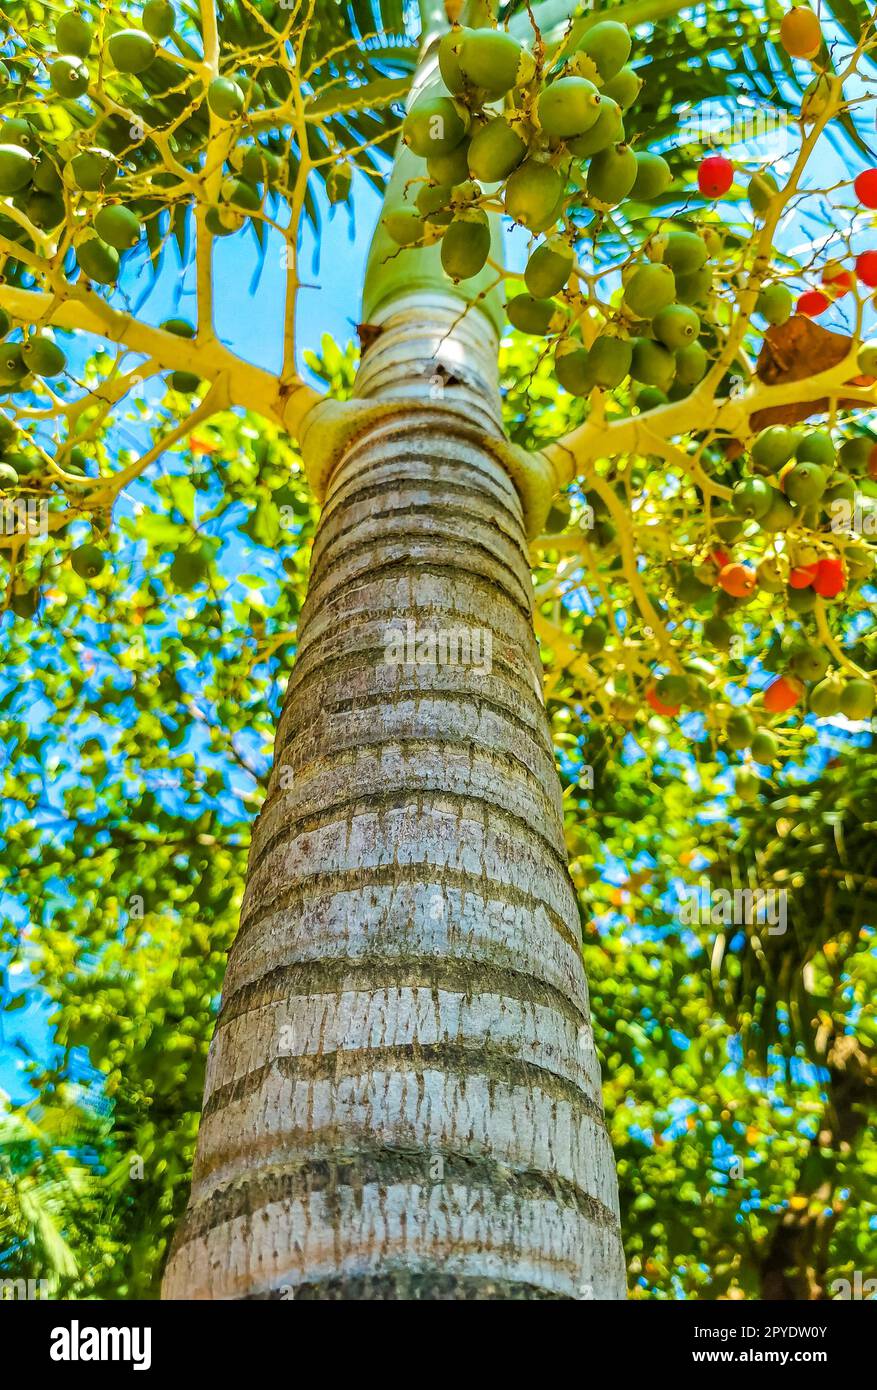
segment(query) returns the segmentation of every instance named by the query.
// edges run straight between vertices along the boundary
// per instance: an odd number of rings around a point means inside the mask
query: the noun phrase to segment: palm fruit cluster
[[[284,109],[291,88],[285,70],[259,63],[260,82],[244,66],[261,45],[270,52],[275,45],[266,14],[257,26],[233,34],[234,16],[225,17],[223,35],[235,41],[239,64],[205,83],[192,49],[177,32],[178,16],[170,0],[148,0],[135,13],[98,15],[97,9],[65,10],[35,30],[33,47],[25,35],[9,38],[0,72],[3,101],[0,128],[0,195],[11,207],[0,211],[0,237],[55,274],[108,296],[114,292],[127,262],[157,258],[172,233],[185,241],[185,218],[196,203],[201,205],[207,231],[223,238],[251,224],[259,236],[295,186],[300,160]],[[49,329],[15,324],[0,310],[0,394],[14,410],[0,421],[0,498],[67,492],[79,500],[90,476],[99,471],[96,447],[83,438],[50,445],[15,423],[15,398],[46,386],[63,393],[69,383],[68,355]],[[343,152],[315,134],[312,153],[331,203],[343,202],[350,193],[353,168]],[[186,175],[201,179],[209,139],[219,140],[227,154],[219,178],[187,183]],[[190,395],[203,384],[194,372],[174,371],[167,377],[171,389]],[[30,274],[27,261],[19,265],[12,250],[4,252],[4,273],[11,284]],[[179,336],[194,337],[194,325],[177,317],[160,326]],[[164,127],[173,128],[171,169],[165,156]],[[274,18],[281,28],[289,18],[278,4]]]
[[[808,713],[820,718],[841,714],[851,720],[869,720],[875,708],[874,683],[838,650],[823,614],[838,602],[846,612],[868,609],[865,588],[873,582],[875,553],[869,538],[877,532],[877,512],[858,491],[877,475],[877,443],[868,433],[839,434],[826,427],[771,425],[758,432],[749,451],[731,460],[710,457],[710,472],[735,479],[726,500],[712,505],[691,532],[681,526],[668,567],[667,603],[653,594],[655,605],[666,616],[669,606],[689,618],[701,635],[703,655],[675,670],[655,661],[645,699],[654,712],[668,717],[715,708],[719,673],[716,663],[729,656],[742,664],[748,628],[774,626],[775,635],[762,662],[768,680],[748,706],[724,708],[718,727],[726,747],[768,767],[778,760],[780,743],[765,723]],[[750,766],[739,771],[734,787],[740,799],[751,799],[759,789],[758,775]]]
[[[425,163],[424,180],[410,191],[410,200],[386,211],[387,232],[403,247],[441,242],[441,261],[452,280],[467,280],[483,271],[491,248],[487,211],[498,206],[539,239],[529,254],[522,290],[509,298],[506,311],[514,328],[552,341],[556,379],[571,394],[585,396],[596,386],[612,390],[629,377],[654,393],[646,403],[686,394],[702,379],[708,364],[707,349],[701,341],[701,312],[713,285],[708,260],[720,247],[685,221],[662,225],[623,266],[623,288],[611,305],[601,301],[578,260],[584,220],[589,241],[629,201],[649,204],[668,191],[673,178],[663,156],[625,143],[625,117],[640,93],[643,81],[631,64],[631,36],[623,23],[602,19],[585,31],[576,50],[547,66],[503,30],[455,28],[441,39],[437,57],[444,89],[432,88],[416,100],[405,119],[402,139]]]

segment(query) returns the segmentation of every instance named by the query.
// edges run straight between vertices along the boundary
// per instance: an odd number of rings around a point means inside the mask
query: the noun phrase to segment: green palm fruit
[[[676,290],[674,273],[668,266],[659,263],[641,266],[635,270],[625,286],[623,294],[623,303],[630,313],[641,319],[651,319],[674,301]]]
[[[25,208],[26,214],[35,227],[41,230],[50,230],[59,226],[67,213],[62,199],[56,195],[35,191],[29,197]]]
[[[704,265],[708,254],[706,245],[702,237],[695,233],[678,229],[669,231],[664,242],[662,259],[677,275],[688,275],[697,271]]]
[[[630,371],[634,380],[656,387],[666,392],[673,383],[676,367],[674,356],[666,348],[650,339],[644,338],[636,338],[633,343],[632,359]]]
[[[532,80],[535,72],[535,60],[512,35],[500,30],[481,28],[465,31],[458,55],[459,68],[466,80],[473,86],[501,95],[515,87],[524,86]]]
[[[751,458],[761,467],[773,472],[779,471],[793,456],[798,441],[794,432],[783,426],[776,425],[763,429],[756,438],[751,447]]]
[[[873,685],[869,681],[857,678],[846,682],[841,693],[840,706],[842,713],[850,719],[863,720],[870,718],[875,706],[875,694]]]
[[[148,0],[142,12],[141,21],[144,29],[154,40],[159,41],[168,37],[173,33],[175,26],[175,12],[170,0]]]
[[[63,187],[63,181],[60,173],[53,161],[47,154],[42,153],[38,158],[33,175],[33,187],[42,192],[54,194],[60,193]]]
[[[629,340],[602,334],[595,339],[588,353],[589,370],[595,384],[605,389],[613,389],[619,386],[631,370],[633,346]]]
[[[803,589],[788,589],[786,595],[787,603],[792,611],[798,613],[810,612],[815,608],[819,598],[812,586]]]
[[[719,650],[726,651],[730,649],[734,636],[734,631],[725,619],[720,616],[712,616],[704,622],[703,631],[705,639]]]
[[[528,261],[524,277],[526,288],[536,299],[548,299],[561,291],[568,282],[574,261],[573,251],[567,240],[562,237],[552,237],[534,250]]]
[[[190,321],[180,318],[171,318],[162,322],[160,326],[162,330],[171,333],[176,336],[189,339],[195,338],[195,327]]]
[[[629,146],[623,144],[610,147],[594,155],[589,164],[586,183],[588,195],[607,207],[615,207],[627,197],[636,181],[638,169],[636,156]]]
[[[258,190],[245,179],[229,178],[223,181],[220,191],[220,196],[222,201],[239,211],[250,212],[258,211],[262,204],[262,198]]]
[[[666,705],[675,706],[686,700],[688,693],[688,676],[673,674],[667,674],[658,679],[655,689],[659,699]]]
[[[487,214],[478,208],[460,210],[454,217],[441,241],[441,259],[444,270],[455,282],[473,277],[482,270],[489,256],[491,237]]]
[[[80,268],[87,277],[99,284],[114,284],[118,278],[120,266],[119,255],[116,249],[110,246],[97,235],[79,243],[76,249],[76,258]]]
[[[818,682],[810,692],[809,707],[812,713],[819,717],[829,717],[838,713],[841,707],[841,699],[843,688],[843,681],[836,676],[830,676]]]
[[[675,589],[680,599],[685,603],[695,604],[704,600],[711,595],[711,588],[699,579],[692,566],[686,564],[678,570],[675,581]]]
[[[533,231],[540,231],[553,220],[552,215],[563,192],[563,179],[560,173],[549,165],[533,159],[528,159],[509,176],[506,186],[504,201],[506,211],[513,220],[521,223]]]
[[[353,170],[350,163],[334,164],[327,174],[325,183],[327,196],[330,204],[337,205],[347,200],[352,186]],[[268,165],[263,178],[255,181],[265,181],[270,185],[272,181],[271,169]]]
[[[235,79],[244,96],[244,110],[247,111],[265,104],[265,92],[260,83],[245,75],[241,75]]]
[[[114,157],[109,151],[97,148],[85,151],[73,158],[65,168],[65,178],[75,187],[86,192],[97,192],[108,188],[115,179],[117,165]]]
[[[65,370],[67,362],[66,354],[52,339],[39,336],[34,336],[27,339],[22,345],[22,358],[28,371],[40,377],[53,377],[59,375]]]
[[[871,453],[877,441],[866,435],[860,435],[847,439],[841,446],[839,452],[839,462],[847,472],[857,475],[867,472]]]
[[[207,102],[210,109],[220,120],[233,121],[241,116],[244,106],[244,94],[237,82],[227,76],[217,76],[210,82],[207,92]]]
[[[51,86],[58,95],[66,99],[75,99],[81,96],[87,91],[90,78],[89,70],[82,58],[73,54],[63,54],[52,62],[49,70]]]
[[[771,506],[773,490],[764,479],[754,477],[739,481],[734,487],[731,502],[732,508],[737,515],[745,519],[757,519],[764,515]]]
[[[182,394],[193,394],[198,388],[200,384],[200,379],[196,374],[180,370],[176,370],[171,373],[170,380],[170,384],[172,389]]]
[[[275,186],[282,180],[283,162],[278,154],[259,145],[251,145],[246,148],[240,163],[240,171],[244,179],[251,184],[265,184],[271,187]],[[349,192],[352,180],[352,171],[349,164],[343,163],[331,167],[326,176],[326,185],[327,195],[331,203],[343,202]],[[347,191],[343,192],[345,185],[345,178]]]
[[[754,801],[757,797],[761,788],[761,780],[756,773],[746,768],[740,768],[735,771],[734,790],[738,799],[747,803]]]
[[[625,136],[623,119],[620,106],[609,98],[601,97],[600,111],[597,120],[590,130],[579,136],[566,140],[567,147],[572,154],[579,158],[589,157],[611,146],[623,143]]]
[[[777,741],[770,731],[763,729],[758,729],[752,739],[751,746],[751,752],[754,760],[763,766],[769,766],[776,762],[779,751]]]
[[[525,333],[543,336],[560,331],[566,325],[566,315],[559,305],[551,299],[539,299],[529,294],[518,294],[507,302],[506,311],[512,326]]]
[[[399,245],[405,247],[414,245],[423,240],[426,230],[424,221],[414,209],[401,207],[387,211],[383,217],[383,223],[390,237]]]
[[[583,626],[579,639],[579,644],[583,652],[588,655],[596,655],[605,648],[608,632],[606,624],[601,619],[593,619]]]
[[[527,143],[520,133],[503,116],[497,116],[479,129],[471,139],[468,149],[468,172],[483,183],[493,183],[507,178],[523,161],[527,152]]]
[[[805,435],[803,439],[797,445],[795,455],[798,462],[809,462],[816,463],[830,471],[835,467],[837,455],[834,444],[829,434],[822,431],[814,431]]]
[[[676,383],[685,388],[692,388],[701,381],[706,373],[708,362],[707,352],[699,342],[690,342],[688,345],[676,351]]]
[[[756,309],[767,321],[771,326],[780,326],[787,322],[791,316],[794,300],[790,290],[783,284],[776,282],[765,287],[760,291],[756,303]]]
[[[156,57],[156,46],[152,38],[141,30],[123,29],[112,35],[108,42],[109,55],[118,72],[131,75],[136,75],[146,70]]]
[[[676,297],[679,302],[688,305],[692,305],[705,303],[712,289],[713,281],[712,273],[708,266],[704,266],[700,269],[690,274],[681,274],[677,276],[676,282],[677,288]]]
[[[430,221],[439,225],[449,225],[454,215],[450,205],[453,195],[453,188],[448,185],[431,185],[425,184],[419,189],[414,202],[420,215],[425,221]]]
[[[425,158],[434,154],[447,153],[459,145],[467,133],[469,122],[468,111],[449,97],[421,97],[408,113],[403,124],[403,139],[416,155]]]
[[[808,643],[797,645],[790,656],[789,665],[794,674],[806,681],[818,681],[824,677],[830,663],[829,655],[822,648]]]
[[[721,510],[717,509],[712,519],[713,528],[723,541],[732,542],[742,534],[743,528],[743,521],[729,510]]]
[[[639,390],[636,397],[636,405],[641,413],[656,409],[667,404],[669,399],[668,393],[654,386],[647,386]]]
[[[849,477],[841,477],[829,485],[821,500],[823,506],[828,507],[836,503],[854,503],[857,493],[856,485],[853,479]]]
[[[453,185],[461,183],[469,177],[469,157],[470,142],[464,139],[454,150],[429,156],[426,162],[427,173],[433,182]]]
[[[756,569],[757,584],[759,589],[766,592],[777,593],[785,590],[785,581],[774,559],[769,557],[761,561]]]
[[[849,579],[856,581],[869,577],[874,566],[874,558],[867,545],[857,544],[847,545],[844,555],[844,560]]]
[[[105,242],[119,251],[125,251],[136,245],[140,238],[142,228],[139,218],[129,209],[120,205],[101,208],[95,218],[95,229]]]
[[[739,750],[749,747],[755,734],[755,725],[750,713],[740,709],[733,709],[728,715],[725,726],[725,732],[726,740],[731,748]]]
[[[247,218],[227,205],[208,207],[205,217],[205,228],[212,236],[223,237],[231,236],[241,229]]]
[[[86,21],[79,15],[74,12],[68,12],[60,17],[55,26],[55,45],[59,53],[72,55],[83,58],[88,55],[93,39],[93,31]]]
[[[801,119],[806,123],[812,123],[821,117],[832,99],[832,86],[831,79],[828,73],[821,73],[809,83],[803,94],[801,105]]]
[[[669,164],[662,156],[648,152],[641,152],[636,154],[637,174],[631,193],[632,197],[649,202],[663,194],[672,182],[672,175]]]
[[[862,376],[877,377],[877,344],[863,344],[859,349],[857,355],[857,364]]]
[[[28,369],[23,359],[21,343],[8,343],[3,343],[0,353],[0,383],[7,387],[22,380],[28,373]]]
[[[591,369],[588,350],[573,339],[561,339],[555,348],[554,363],[555,376],[564,390],[575,396],[587,396],[596,384]]]
[[[653,319],[652,326],[656,338],[665,346],[673,350],[683,348],[698,338],[701,327],[700,317],[689,307],[673,303],[660,311]]]
[[[21,118],[10,118],[3,121],[0,125],[0,144],[7,144],[19,146],[35,154],[38,152],[39,138],[35,127],[29,120]]]
[[[0,492],[4,493],[10,489],[18,486],[19,482],[19,476],[14,467],[5,461],[0,461]]]
[[[772,175],[760,173],[753,176],[747,187],[747,196],[753,211],[757,214],[763,214],[769,206],[772,199],[778,191],[778,185]]]
[[[72,568],[77,575],[84,579],[92,579],[101,573],[105,565],[105,556],[98,547],[91,543],[84,543],[72,551],[70,557]]]
[[[607,20],[598,23],[586,31],[578,46],[578,52],[583,53],[592,60],[598,76],[604,83],[616,78],[626,64],[631,48],[631,38],[626,26],[615,21]]]
[[[34,157],[25,149],[15,145],[0,144],[0,194],[7,195],[20,191],[31,182],[36,165]]]
[[[465,35],[473,31],[457,26],[442,36],[438,49],[439,70],[445,86],[452,95],[460,95],[464,90],[467,83],[460,66],[459,57]]]
[[[825,491],[827,484],[826,474],[819,464],[806,462],[797,462],[785,476],[783,482],[784,491],[792,501],[806,506],[818,502]]]
[[[556,79],[543,89],[536,103],[536,114],[540,126],[547,135],[561,139],[582,135],[593,127],[599,117],[601,106],[600,94],[594,84],[585,78],[572,76]]]
[[[608,97],[617,102],[623,111],[628,110],[634,103],[643,85],[643,81],[632,67],[624,66],[617,75],[605,83],[601,91],[602,97]]]
[[[758,516],[759,523],[763,530],[772,533],[788,529],[795,519],[795,511],[787,499],[778,489],[770,488],[771,495],[770,504],[764,514]]]

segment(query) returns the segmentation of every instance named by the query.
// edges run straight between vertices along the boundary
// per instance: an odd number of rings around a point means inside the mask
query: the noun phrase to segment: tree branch
[[[196,342],[142,323],[112,307],[91,290],[77,285],[66,285],[55,294],[0,285],[0,304],[13,318],[26,323],[40,322],[71,331],[82,331],[102,337],[152,360],[160,369],[193,372],[212,382],[221,376],[226,380],[229,404],[247,408],[278,423],[297,439],[303,418],[321,398],[319,393],[296,377],[281,385],[275,376],[239,358],[217,341]]]

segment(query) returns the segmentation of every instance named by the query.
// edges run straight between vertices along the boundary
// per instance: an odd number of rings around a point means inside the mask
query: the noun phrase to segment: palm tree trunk
[[[357,397],[409,401],[409,407],[373,424],[348,449],[332,479],[315,544],[298,654],[279,728],[270,790],[253,835],[248,884],[211,1051],[191,1199],[165,1275],[166,1298],[605,1298],[625,1296],[614,1165],[602,1114],[574,894],[567,872],[559,788],[541,693],[540,665],[532,628],[530,575],[519,498],[489,444],[500,437],[496,333],[484,313],[460,317],[460,300],[435,292],[392,303],[358,376]]]

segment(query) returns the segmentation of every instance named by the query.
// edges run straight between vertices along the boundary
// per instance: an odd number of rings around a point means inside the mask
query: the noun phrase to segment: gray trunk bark
[[[270,791],[254,832],[247,889],[211,1051],[191,1199],[166,1272],[166,1298],[618,1298],[625,1289],[613,1158],[603,1120],[574,893],[567,871],[559,787],[542,699],[540,665],[532,628],[530,572],[518,496],[489,445],[500,433],[494,329],[477,310],[460,322],[458,300],[424,295],[391,306],[359,374],[357,396],[408,401],[402,413],[371,424],[347,451],[331,481],[314,549],[298,654],[279,727]]]

